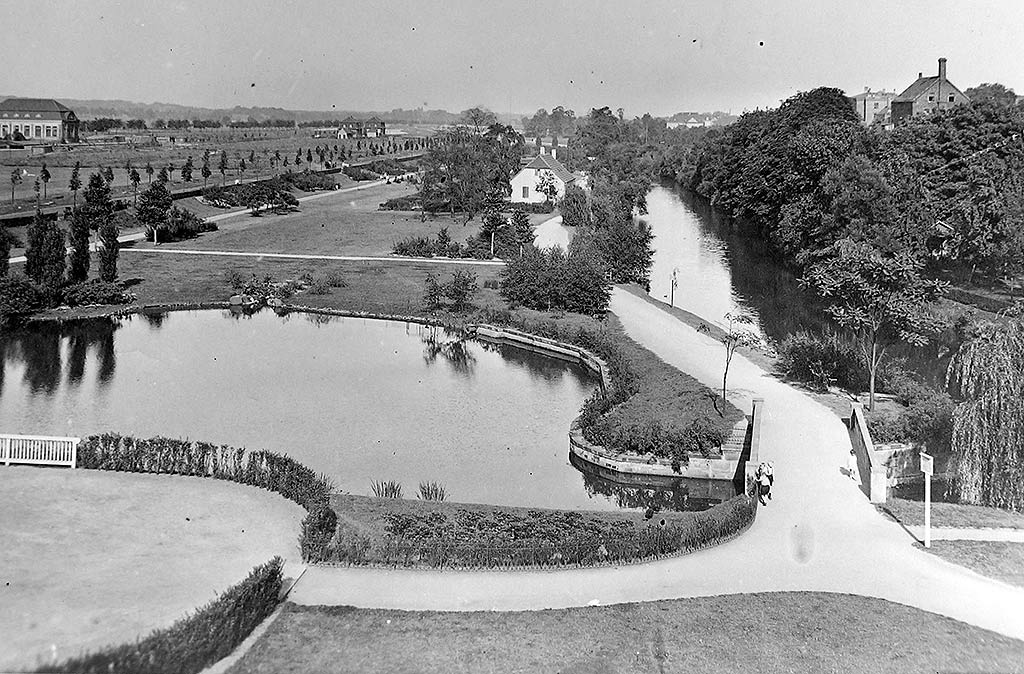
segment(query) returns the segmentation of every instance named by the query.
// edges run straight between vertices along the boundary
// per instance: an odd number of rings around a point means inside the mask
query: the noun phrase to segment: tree
[[[90,175],[89,182],[84,193],[84,201],[80,215],[88,224],[88,229],[92,231],[98,231],[102,224],[111,218],[114,209],[109,185],[97,172]]]
[[[6,277],[8,273],[10,252],[12,247],[13,242],[11,236],[4,227],[0,227],[0,279]]]
[[[87,280],[90,266],[90,221],[81,210],[76,209],[72,214],[69,235],[70,250],[68,254],[68,263],[67,274],[69,283],[79,283]]]
[[[963,93],[970,99],[972,103],[993,102],[1004,105],[1015,105],[1017,96],[1013,89],[1008,88],[999,83],[986,83],[988,82],[967,89]]]
[[[554,174],[550,171],[540,171],[537,183],[535,187],[536,191],[544,195],[546,203],[552,203],[557,199],[558,193],[558,189]]]
[[[474,131],[478,133],[496,123],[497,119],[494,113],[480,105],[463,111],[460,116],[460,123],[473,128]]]
[[[46,163],[44,162],[40,170],[39,178],[42,182],[43,186],[43,197],[47,199],[47,185],[51,178],[51,174],[48,170]]]
[[[194,169],[193,160],[191,155],[189,155],[181,169],[181,173],[182,181],[187,183],[192,181],[193,169]]]
[[[102,174],[104,178],[108,184],[112,184],[114,180],[114,175],[112,167],[101,167]]]
[[[162,166],[159,171],[157,178],[157,183],[167,183],[170,178],[169,173],[167,167]]]
[[[218,170],[222,176],[222,185],[224,183],[229,164],[227,154],[225,151],[221,150],[220,153],[218,165]]]
[[[158,231],[165,225],[167,214],[173,203],[173,199],[165,184],[159,180],[153,184],[141,195],[136,211],[136,219],[145,227],[152,230],[154,243],[157,243]]]
[[[954,485],[958,498],[964,502],[1020,511],[1024,510],[1024,481],[1021,476],[1024,465],[1024,317],[1017,311],[1003,317],[1000,322],[981,325],[974,337],[962,345],[950,363],[947,375],[947,385],[958,402],[954,409],[952,438]]]
[[[505,229],[508,225],[508,221],[496,210],[490,210],[483,215],[481,226],[481,233],[489,237],[490,241],[490,257],[493,258],[495,253],[495,237],[499,231]]]
[[[141,176],[136,168],[132,167],[129,172],[128,177],[133,189],[133,204],[137,204],[137,195],[138,187],[141,181]]]
[[[591,223],[591,217],[586,192],[576,185],[568,185],[559,207],[563,219],[562,224],[569,227],[588,227]]]
[[[720,415],[724,416],[724,409],[726,402],[728,376],[731,362],[736,351],[739,347],[758,347],[761,343],[760,338],[748,328],[743,327],[754,324],[754,319],[748,314],[744,312],[729,312],[725,314],[727,325],[720,338],[726,350],[721,392],[723,408],[718,410]],[[698,332],[710,332],[710,328],[703,323],[698,326]]]
[[[100,227],[98,234],[101,245],[99,250],[100,266],[100,280],[112,283],[118,278],[117,264],[119,249],[118,230],[113,220],[108,218]]]
[[[76,161],[69,182],[69,188],[73,193],[73,207],[77,209],[77,193],[79,189],[81,189],[82,184],[80,178],[80,162]]]
[[[915,345],[927,344],[929,331],[934,328],[935,322],[927,312],[928,305],[943,292],[945,285],[937,281],[926,280],[922,275],[923,264],[904,252],[887,257],[869,244],[843,239],[821,253],[817,261],[810,266],[801,280],[801,284],[812,289],[829,303],[826,310],[838,324],[852,331],[857,335],[869,373],[869,410],[874,404],[877,372],[888,346],[896,340]]]
[[[152,177],[154,173],[154,168],[151,163],[147,161],[146,165],[144,170],[147,175],[148,179],[148,184],[152,184]]]
[[[204,182],[204,189],[206,188],[208,179],[212,176],[212,172],[210,168],[209,157],[208,155],[204,157],[200,172]]]
[[[55,219],[45,218],[38,208],[27,235],[26,262],[25,272],[36,284],[44,288],[51,297],[56,297],[64,281],[65,261],[65,236]]]
[[[33,184],[33,190],[35,194],[37,209],[40,205],[40,190],[41,186],[38,178],[36,178]]]
[[[23,180],[22,175],[22,169],[17,168],[12,170],[10,175],[11,187],[11,203],[15,204],[15,189],[17,185],[21,184]]]
[[[525,248],[534,244],[535,238],[534,230],[527,213],[522,210],[514,210],[510,223],[514,242],[518,246],[520,256],[522,256]]]

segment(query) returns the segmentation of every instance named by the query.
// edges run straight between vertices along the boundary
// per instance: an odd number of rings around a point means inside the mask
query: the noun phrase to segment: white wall
[[[539,180],[539,170],[523,168],[513,178],[511,182],[512,192],[510,199],[515,203],[543,203],[546,199],[545,195],[537,190],[537,184]],[[566,183],[552,173],[558,193],[556,199],[564,197]],[[528,196],[523,198],[523,187],[528,187]]]

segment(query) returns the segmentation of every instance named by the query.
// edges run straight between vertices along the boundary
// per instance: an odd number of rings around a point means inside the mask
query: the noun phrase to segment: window
[[[879,106],[879,102],[874,102],[873,106],[876,110]]]
[[[955,100],[955,96],[951,94],[951,95],[948,96],[948,102],[953,103]]]
[[[935,96],[933,95],[929,95],[928,97],[928,101],[930,102],[934,102],[935,100]]]
[[[42,137],[42,128],[40,125],[36,125],[35,128],[34,136],[37,137]]]

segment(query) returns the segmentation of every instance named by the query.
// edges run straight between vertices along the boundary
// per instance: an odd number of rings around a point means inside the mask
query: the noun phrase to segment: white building
[[[9,98],[0,103],[0,139],[44,142],[79,142],[79,120],[70,109],[53,99]]]
[[[545,154],[540,154],[521,169],[511,180],[511,201],[517,203],[543,203],[548,197],[537,188],[543,175],[550,174],[557,191],[556,200],[563,197],[567,186],[574,183],[576,179],[555,157]]]

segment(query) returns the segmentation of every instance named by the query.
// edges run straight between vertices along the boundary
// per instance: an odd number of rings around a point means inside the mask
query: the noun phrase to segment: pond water
[[[278,316],[268,310],[245,316],[225,311],[194,311],[28,326],[0,338],[0,432],[83,436],[108,431],[141,436],[166,435],[286,453],[315,470],[331,476],[339,490],[368,495],[373,481],[400,481],[407,499],[413,497],[421,480],[442,482],[451,501],[597,510],[640,508],[702,509],[732,495],[730,484],[681,480],[668,487],[621,486],[577,470],[568,462],[568,426],[598,383],[587,369],[519,349],[462,339],[439,328],[397,322],[298,314]]]

